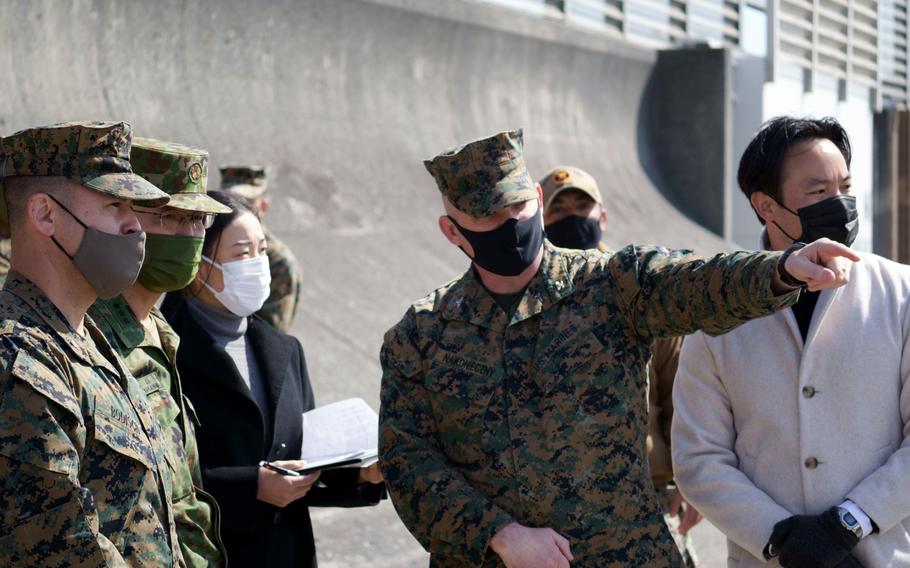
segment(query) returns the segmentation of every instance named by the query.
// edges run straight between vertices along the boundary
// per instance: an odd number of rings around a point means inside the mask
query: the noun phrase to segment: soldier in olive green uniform
[[[583,566],[588,567],[679,566],[682,560],[665,526],[648,471],[645,441],[648,430],[645,369],[654,338],[691,333],[699,328],[720,334],[744,321],[793,304],[799,295],[781,279],[801,279],[812,287],[843,285],[850,250],[829,241],[811,251],[720,255],[706,260],[682,251],[630,246],[614,254],[557,249],[544,240],[539,191],[524,166],[520,130],[474,142],[437,156],[425,164],[439,186],[448,215],[438,220],[445,237],[473,259],[472,269],[413,305],[386,335],[381,354],[383,373],[380,420],[381,466],[396,508],[408,528],[432,555],[432,566]],[[818,266],[819,258],[831,265],[829,270]]]
[[[181,551],[187,566],[203,568],[225,566],[225,555],[218,531],[218,507],[213,498],[202,490],[201,472],[194,428],[196,418],[190,401],[184,396],[176,365],[176,357],[179,339],[155,305],[163,293],[184,288],[195,276],[200,260],[205,229],[217,213],[226,213],[230,210],[205,194],[208,162],[208,152],[177,144],[150,139],[137,138],[132,142],[131,159],[134,172],[169,194],[171,201],[162,209],[134,208],[147,235],[144,262],[136,282],[120,296],[96,302],[89,312],[144,391],[165,435],[167,461],[173,471],[173,505]]]
[[[667,337],[655,340],[651,347],[652,357],[648,364],[648,405],[649,431],[646,441],[651,475],[664,515],[664,519],[687,568],[696,566],[697,559],[688,530],[702,519],[700,514],[683,499],[674,482],[670,449],[670,429],[673,415],[672,390],[683,337]],[[603,253],[609,249],[601,242],[602,232],[606,225],[607,215],[596,179],[584,170],[570,166],[558,166],[546,174],[539,182],[542,192],[545,231],[550,242],[559,247],[578,249],[596,248]]]
[[[122,291],[136,278],[142,262],[144,236],[130,204],[163,205],[169,196],[131,172],[129,157],[131,138],[128,123],[69,123],[21,131],[0,140],[0,170],[13,238],[12,267],[0,296],[0,567],[182,566],[171,499],[171,480],[161,431],[144,393],[84,310],[99,296],[110,297]]]
[[[300,302],[302,278],[302,272],[298,261],[289,248],[264,226],[268,245],[267,252],[271,277],[270,294],[263,306],[256,314],[281,331],[286,332],[290,330]],[[267,193],[267,180],[265,168],[257,166],[228,166],[220,169],[223,190],[246,201],[261,220],[268,213],[270,202]]]

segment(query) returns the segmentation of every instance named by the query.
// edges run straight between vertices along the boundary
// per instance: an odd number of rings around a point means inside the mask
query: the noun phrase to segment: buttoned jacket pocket
[[[158,422],[162,431],[166,436],[170,428],[174,426],[180,414],[180,408],[177,402],[170,393],[164,388],[159,386],[146,393],[148,405]]]
[[[96,440],[109,448],[119,455],[124,456],[138,462],[150,470],[154,470],[156,462],[150,443],[137,419],[133,419],[127,411],[105,399],[99,399],[96,403],[94,417],[94,436]]]
[[[638,385],[629,375],[635,370],[626,367],[616,360],[616,354],[624,352],[620,347],[612,346],[608,349],[589,326],[580,324],[572,334],[564,330],[552,339],[539,342],[537,352],[541,355],[534,368],[534,378],[542,392],[555,400],[558,395],[569,395],[579,406],[577,411],[588,415],[598,423],[612,423],[626,415],[627,402],[639,393],[629,392],[629,385]]]
[[[449,364],[433,365],[426,375],[425,386],[428,390],[434,416],[436,421],[439,440],[448,458],[457,463],[466,464],[482,458],[490,440],[492,430],[499,417],[491,403],[497,392],[501,392],[501,370],[485,363],[474,363],[460,359],[456,360],[450,358]]]

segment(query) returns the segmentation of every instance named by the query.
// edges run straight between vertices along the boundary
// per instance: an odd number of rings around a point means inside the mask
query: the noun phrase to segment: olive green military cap
[[[589,196],[597,203],[602,205],[602,197],[595,179],[587,172],[579,168],[571,166],[558,166],[546,174],[539,182],[541,186],[545,211],[549,208],[554,199],[562,192],[568,190],[577,190]]]
[[[537,197],[536,185],[526,168],[523,156],[523,138],[522,129],[498,133],[491,137],[468,143],[440,154],[424,163],[425,167],[436,180],[439,190],[457,209],[474,217],[484,217],[494,214],[507,206]]]
[[[209,213],[228,213],[232,210],[206,194],[208,163],[209,152],[176,143],[147,138],[136,137],[133,141],[131,152],[131,161],[134,172],[170,195],[169,207],[182,210]]]
[[[166,204],[170,198],[167,194],[133,172],[130,161],[131,139],[131,126],[125,122],[69,122],[27,129],[0,139],[0,151],[2,158],[0,165],[0,180],[11,177],[28,176],[62,176],[93,190],[119,198],[131,200],[143,205],[154,207]]]
[[[221,189],[237,197],[245,199],[254,199],[263,195],[267,189],[267,177],[266,168],[259,166],[228,166],[220,168],[220,172],[222,179]]]

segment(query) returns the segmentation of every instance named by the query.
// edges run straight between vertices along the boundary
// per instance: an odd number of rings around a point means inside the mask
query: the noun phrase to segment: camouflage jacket
[[[284,332],[289,332],[300,301],[302,277],[300,265],[288,246],[275,237],[273,233],[267,232],[268,255],[271,276],[270,293],[266,301],[257,314],[277,329]]]
[[[172,511],[171,482],[164,455],[163,435],[141,389],[89,317],[85,318],[85,337],[76,332],[39,288],[12,270],[0,296],[0,567],[147,567],[182,566]]]
[[[8,236],[4,238],[0,238],[0,287],[5,281],[10,268],[11,256],[11,240]]]
[[[413,305],[398,324],[387,332],[380,356],[383,370],[380,419],[380,460],[393,501],[406,526],[432,554],[432,566],[501,566],[500,560],[487,546],[492,536],[510,522],[555,529],[571,541],[574,567],[678,566],[682,561],[663,521],[649,473],[645,442],[648,429],[646,364],[656,337],[687,334],[701,328],[717,334],[796,302],[798,292],[775,298],[770,286],[779,256],[772,253],[719,255],[707,261],[681,251],[628,247],[615,254],[557,249],[546,243],[542,264],[510,321],[470,271]]]
[[[183,394],[175,362],[179,338],[155,307],[149,318],[155,330],[147,329],[137,321],[123,295],[109,300],[98,300],[88,312],[144,391],[165,436],[165,456],[173,478],[173,497],[174,513],[181,552],[188,567],[214,568],[225,565],[225,555],[218,531],[218,508],[213,497],[203,491],[194,425],[195,413],[190,402]]]

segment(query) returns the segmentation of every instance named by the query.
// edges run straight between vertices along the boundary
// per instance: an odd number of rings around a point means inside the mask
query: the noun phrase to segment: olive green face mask
[[[145,258],[138,276],[138,282],[148,290],[161,293],[182,289],[188,285],[196,275],[201,258],[204,238],[191,236],[154,234],[148,233],[146,237],[145,248]]]

